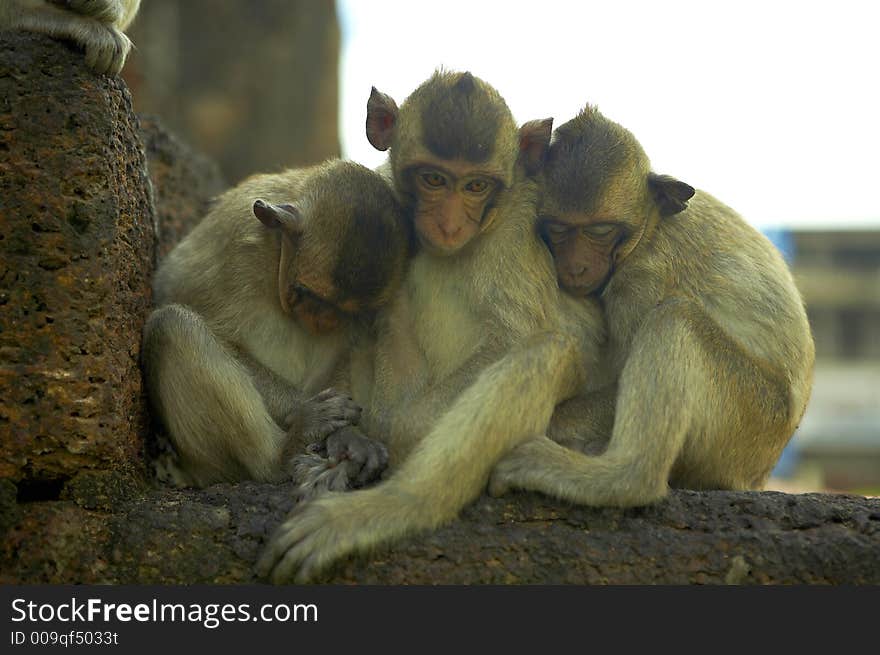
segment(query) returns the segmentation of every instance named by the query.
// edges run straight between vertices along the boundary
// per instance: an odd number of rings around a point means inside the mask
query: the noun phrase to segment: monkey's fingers
[[[373,442],[372,447],[367,450],[365,461],[354,481],[353,486],[358,487],[364,486],[369,483],[379,478],[388,466],[389,456],[387,448],[382,444],[378,442]]]
[[[336,395],[319,402],[320,402],[321,412],[327,416],[336,420],[345,421],[355,426],[361,418],[361,407],[348,396]]]
[[[514,488],[526,489],[524,479],[529,469],[533,464],[533,458],[529,456],[528,448],[529,444],[524,444],[510,452],[497,462],[490,475],[487,491],[490,496],[495,497],[503,496]]]
[[[315,425],[304,431],[305,438],[310,441],[316,441],[323,440],[338,430],[350,426],[350,421],[343,419],[328,419],[324,418]],[[328,457],[332,458],[328,452]]]
[[[96,25],[89,35],[84,38],[85,58],[87,65],[97,72],[116,76],[122,69],[131,47],[131,43],[127,36],[115,28]]]
[[[276,531],[258,562],[256,569],[259,576],[270,579],[273,584],[281,584],[294,580],[299,583],[305,582],[333,559],[329,554],[333,549],[334,530],[325,528],[329,517],[320,505],[320,500],[305,505],[291,513],[288,518]]]
[[[339,395],[339,392],[332,388],[326,388],[311,398],[310,400],[317,402],[323,402],[331,399]]]
[[[493,474],[490,478],[487,490],[488,495],[494,498],[500,497],[506,494],[510,491],[510,487],[506,481],[500,476]]]
[[[310,468],[297,478],[298,486],[295,496],[300,503],[313,499],[331,491],[342,492],[346,491],[350,488],[348,472],[345,470],[345,466],[329,466],[328,462],[324,459],[323,466]]]

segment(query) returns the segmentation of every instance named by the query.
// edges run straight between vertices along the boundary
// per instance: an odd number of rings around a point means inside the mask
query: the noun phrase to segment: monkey
[[[45,34],[54,37],[72,41],[84,49],[87,66],[99,73],[117,75],[122,69],[132,44],[124,32],[134,19],[139,9],[140,0],[3,0],[0,4],[0,30],[21,30]]]
[[[390,300],[403,275],[412,241],[401,209],[385,178],[354,162],[332,160],[313,167],[252,176],[217,199],[212,209],[160,264],[153,281],[155,307],[144,328],[143,357],[148,393],[155,414],[169,435],[181,464],[173,474],[178,483],[201,487],[218,482],[248,479],[272,482],[309,474],[303,483],[337,489],[361,485],[376,477],[388,463],[385,446],[368,440],[355,426],[361,410],[347,394],[326,388],[356,335],[368,329],[369,317]],[[315,459],[324,457],[325,471]],[[311,453],[303,454],[312,441]]]
[[[804,304],[784,260],[773,245],[730,208],[712,196],[670,176],[653,173],[644,150],[632,134],[590,106],[555,131],[543,170],[539,227],[552,253],[560,286],[576,298],[601,298],[609,330],[607,353],[616,401],[611,411],[611,439],[590,453],[578,452],[544,437],[522,444],[501,461],[493,472],[489,493],[500,494],[511,488],[538,491],[579,504],[626,507],[653,504],[666,496],[670,487],[742,490],[761,489],[803,415],[811,390],[815,352]]]
[[[415,231],[419,248],[394,299],[380,313],[373,357],[368,363],[352,362],[351,394],[364,409],[361,425],[368,434],[387,443],[390,459],[388,472],[379,485],[345,494],[327,494],[295,508],[269,540],[257,564],[257,573],[275,582],[308,581],[338,559],[418,531],[432,529],[451,520],[485,489],[492,467],[506,451],[544,431],[556,404],[588,385],[604,338],[604,324],[597,304],[568,297],[559,290],[549,253],[535,231],[538,173],[549,142],[553,119],[526,122],[520,128],[498,91],[472,74],[439,70],[401,104],[374,88],[368,100],[366,130],[369,142],[380,151],[391,150],[385,172],[390,177]]]

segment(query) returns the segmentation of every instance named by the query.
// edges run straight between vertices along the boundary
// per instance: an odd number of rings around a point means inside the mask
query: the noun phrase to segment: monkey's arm
[[[14,29],[40,33],[54,37],[73,41],[85,49],[86,63],[98,73],[119,74],[132,44],[123,32],[137,12],[140,0],[5,0],[0,5],[0,29]]]
[[[266,409],[275,422],[289,431],[291,440],[289,448],[293,452],[300,452],[309,444],[324,438],[334,431],[350,424],[356,424],[360,418],[361,410],[348,394],[334,389],[327,389],[311,397],[300,390],[257,360],[244,350],[237,349],[237,356],[250,372],[254,385],[262,397]]]
[[[694,302],[683,299],[668,299],[650,312],[636,334],[621,375],[612,436],[608,449],[598,456],[590,456],[563,447],[543,437],[525,442],[501,459],[492,474],[490,492],[497,495],[511,488],[538,491],[579,504],[606,506],[634,506],[654,503],[665,496],[671,483],[692,488],[715,489],[754,489],[762,487],[791,432],[784,427],[792,421],[788,410],[790,382],[764,362],[753,358]],[[767,438],[774,433],[787,433],[785,438]]]
[[[502,356],[502,348],[487,346],[481,348],[453,372],[441,379],[420,386],[417,382],[418,376],[401,377],[412,382],[406,396],[393,403],[373,402],[371,409],[362,419],[362,427],[371,435],[388,443],[392,447],[394,461],[401,461],[407,454],[410,448],[429,432],[439,418],[448,410],[463,391],[472,385],[482,371]]]
[[[258,564],[258,571],[278,583],[295,577],[300,583],[310,578],[340,556],[368,548],[416,530],[432,528],[450,520],[485,487],[491,469],[504,452],[544,431],[558,399],[573,394],[583,383],[584,374],[573,340],[554,332],[533,337],[482,372],[471,387],[462,393],[390,479],[374,488],[343,495],[329,495],[296,509],[275,533]],[[540,386],[533,385],[536,379],[543,381]]]

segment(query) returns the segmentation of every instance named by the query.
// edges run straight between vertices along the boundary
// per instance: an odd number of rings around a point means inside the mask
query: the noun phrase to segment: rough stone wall
[[[141,136],[146,152],[156,211],[159,235],[157,250],[157,262],[161,260],[195,225],[208,211],[211,201],[227,187],[216,162],[205,156],[192,150],[166,129],[159,118],[152,116],[140,116]]]
[[[0,318],[0,468],[0,477],[18,481],[20,493],[52,496],[62,482],[85,469],[115,470],[136,461],[146,425],[138,363],[140,332],[151,298],[149,282],[154,260],[155,224],[146,166],[129,93],[121,80],[93,74],[67,45],[40,36],[4,33],[0,39]]]

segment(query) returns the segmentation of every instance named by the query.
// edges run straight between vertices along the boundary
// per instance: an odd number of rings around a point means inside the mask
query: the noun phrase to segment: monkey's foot
[[[380,513],[384,499],[373,495],[374,489],[339,495],[329,494],[296,508],[273,534],[257,564],[257,573],[275,584],[281,584],[289,582],[306,583],[335,561],[354,552],[368,549],[387,536],[382,534]]]
[[[368,437],[355,426],[347,426],[338,430],[322,441],[310,445],[308,451],[325,457],[333,464],[345,464],[345,469],[349,476],[350,488],[358,488],[378,479],[388,466],[389,456],[388,451],[384,444]]]
[[[195,486],[190,477],[179,464],[176,456],[165,453],[161,453],[152,463],[154,475],[157,482],[162,485],[177,488],[185,488]]]
[[[296,495],[300,502],[312,499],[327,492],[344,492],[353,488],[349,469],[346,462],[336,463],[321,455],[312,453],[297,455],[290,462],[291,477],[298,485]]]
[[[106,26],[96,26],[94,33],[90,35],[88,39],[79,42],[85,47],[85,57],[87,65],[97,72],[106,74],[115,75],[119,74],[123,67],[132,44],[126,35],[114,27]],[[76,41],[76,37],[71,37]]]
[[[66,11],[67,15],[49,14],[34,16],[27,14],[20,17],[20,21],[12,26],[27,31],[44,34],[54,38],[71,41],[83,48],[87,65],[98,73],[116,75],[121,71],[132,45],[127,36],[117,28],[94,19],[80,16]]]
[[[527,477],[533,465],[530,453],[531,443],[527,442],[514,449],[497,462],[490,475],[487,491],[490,496],[499,497],[514,489],[528,489]]]

